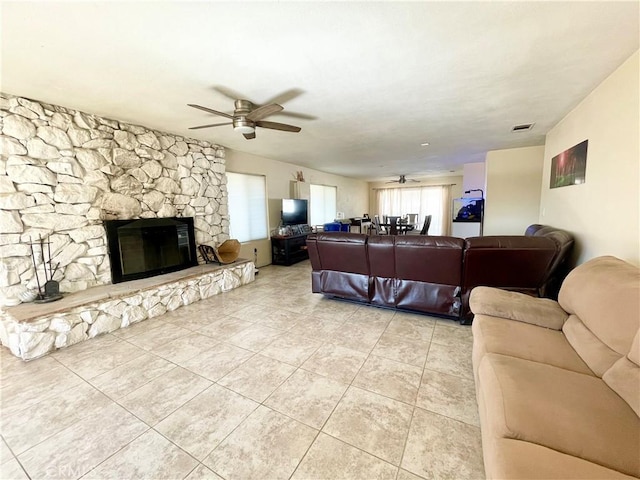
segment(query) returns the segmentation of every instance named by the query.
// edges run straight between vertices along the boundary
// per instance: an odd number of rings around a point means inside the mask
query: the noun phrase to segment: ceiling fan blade
[[[189,127],[189,130],[197,130],[201,128],[218,127],[222,126],[223,125],[233,125],[233,122],[228,122],[224,123],[213,123],[210,125],[201,125],[198,127]]]
[[[293,112],[287,111],[283,111],[279,113],[279,115],[288,117],[293,118],[309,120],[316,120],[319,118],[315,116],[302,113]]]
[[[255,122],[264,118],[268,116],[279,112],[283,110],[283,107],[277,104],[273,103],[271,104],[265,105],[257,108],[250,112],[246,117],[249,120]]]
[[[251,139],[255,139],[256,137],[255,130],[254,132],[250,133],[243,134],[244,137],[249,140]]]
[[[213,91],[214,90],[226,97],[234,101],[238,99],[245,99],[249,100],[249,98],[245,95],[235,91],[227,87],[219,85],[213,87]],[[267,102],[270,103],[278,103],[276,102]]]
[[[258,121],[254,123],[260,127],[265,128],[284,131],[292,132],[296,132],[296,133],[301,131],[301,127],[294,126],[275,122],[265,121]]]
[[[288,90],[287,90],[266,101],[265,104],[269,104],[273,103],[278,104],[286,103],[294,99],[300,95],[301,95],[305,92],[298,88],[293,88]]]
[[[227,122],[225,123],[211,124],[193,127],[189,127],[189,129],[200,129],[214,127],[226,125],[231,125],[234,123],[232,122]]]
[[[192,104],[188,104],[188,106],[205,111],[209,113],[210,113],[228,118],[233,119],[233,116],[226,113],[217,111],[209,108],[198,105]]]

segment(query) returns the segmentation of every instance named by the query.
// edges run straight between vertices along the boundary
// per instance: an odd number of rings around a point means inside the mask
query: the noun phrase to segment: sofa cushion
[[[396,269],[394,250],[394,243],[395,237],[388,235],[383,236],[377,235],[375,236],[371,235],[368,240],[368,253],[371,275],[375,277],[390,278],[394,278]]]
[[[462,280],[462,260],[464,241],[460,238],[441,236],[397,236],[395,240],[394,250],[395,260],[395,276],[400,279],[454,286],[461,286]]]
[[[316,282],[320,285],[318,291],[329,295],[356,300],[368,303],[370,294],[370,284],[368,275],[343,272],[338,272],[330,270],[324,270],[319,273],[318,280],[312,279],[312,282]]]
[[[476,315],[472,327],[474,340],[473,351],[474,366],[477,368],[482,357],[487,353],[494,353],[511,356],[542,363],[589,375],[594,375],[572,348],[561,331],[542,328],[526,323],[483,315]]]
[[[574,241],[573,236],[568,232],[549,226],[537,225],[533,225],[525,231],[525,235],[538,236],[549,238],[555,242],[557,247],[557,252],[553,260],[548,273],[549,276],[553,274],[567,259],[573,247]],[[532,226],[536,230],[530,230]]]
[[[619,359],[603,376],[603,380],[631,406],[638,416],[640,416],[640,330],[636,334],[632,346],[628,355]]]
[[[339,233],[321,233],[309,235],[307,241],[310,259],[314,270],[312,274],[312,291],[363,301],[369,301],[370,286],[369,277],[369,269],[366,246],[367,236],[363,234]]]
[[[635,478],[574,456],[564,454],[537,444],[511,439],[499,438],[483,443],[484,449],[485,469],[488,478],[534,480],[544,480],[553,479],[576,480],[629,479]]]
[[[322,270],[331,270],[365,275],[369,275],[369,265],[366,248],[367,236],[363,234],[349,233],[319,233],[315,237]]]
[[[563,332],[569,342],[579,355],[596,375],[600,377],[619,359],[622,358],[620,354],[610,348],[604,343],[590,330],[585,325],[576,315],[570,315],[563,327]]]
[[[640,327],[640,269],[614,257],[606,256],[591,260],[574,269],[564,281],[559,294],[559,303],[564,310],[578,318],[595,338],[621,357],[629,352],[634,336]],[[565,332],[569,341],[585,361],[591,367],[590,361],[582,352],[587,345],[582,345],[583,336],[574,337]]]
[[[459,313],[460,307],[460,300],[455,296],[460,287],[449,285],[444,285],[440,284],[399,279],[394,279],[393,286],[396,307],[402,309],[431,313],[440,315],[455,316]],[[380,289],[381,283],[377,281],[372,285],[377,289]],[[379,297],[376,291],[376,299]]]
[[[461,285],[461,266],[464,241],[460,238],[432,236],[370,236],[368,243],[368,251],[372,281],[371,302],[375,304],[456,317],[459,310],[459,301],[456,295]]]
[[[480,314],[514,320],[557,330],[561,329],[568,316],[564,310],[554,300],[535,298],[521,293],[508,291],[490,287],[477,287],[472,290],[469,302],[471,310],[474,314]]]
[[[370,299],[373,304],[396,307],[395,276],[395,266],[394,243],[395,237],[389,235],[377,236],[371,235],[368,241],[368,253],[371,276],[371,295]]]
[[[457,315],[459,311],[459,302],[455,295],[462,283],[461,274],[462,257],[464,241],[459,238],[440,236],[396,236],[394,245],[395,267],[395,304],[398,308],[402,308],[452,316]]]
[[[467,238],[465,242],[463,270],[463,282],[466,290],[476,286],[491,286],[514,290],[536,291],[543,284],[552,261],[556,254],[556,243],[550,238],[530,236],[489,236]]]
[[[482,358],[478,371],[478,388],[483,398],[482,426],[489,438],[500,437],[522,440],[541,445],[565,454],[577,457],[629,475],[640,476],[640,419],[630,407],[598,377],[578,373],[545,364],[497,354],[487,354]]]

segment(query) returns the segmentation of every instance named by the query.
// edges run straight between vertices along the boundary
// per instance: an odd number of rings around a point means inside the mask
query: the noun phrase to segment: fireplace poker
[[[39,281],[39,279],[37,271],[37,267],[34,250],[33,245],[33,239],[30,243],[32,258],[34,266],[34,270],[38,289],[39,298],[42,298],[43,296]]]
[[[54,276],[57,271],[57,270],[60,265],[60,264],[58,261],[57,263],[51,274],[51,277],[49,278],[53,279]]]
[[[48,254],[48,260],[50,277],[49,280],[53,280],[52,266],[51,247],[50,235],[47,236]]]
[[[45,280],[48,281],[49,279],[47,273],[46,260],[45,262],[44,255],[44,241],[41,235],[39,233],[39,241],[41,252],[43,264],[43,267],[45,275]]]

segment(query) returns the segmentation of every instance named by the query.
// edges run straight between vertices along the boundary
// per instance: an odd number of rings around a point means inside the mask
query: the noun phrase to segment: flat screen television
[[[282,225],[293,225],[308,224],[308,201],[305,199],[282,199]]]

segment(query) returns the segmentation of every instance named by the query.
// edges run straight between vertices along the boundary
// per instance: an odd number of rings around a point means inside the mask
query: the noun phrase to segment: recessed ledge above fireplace
[[[255,278],[253,262],[239,258],[235,263],[224,265],[201,265],[171,273],[114,285],[104,285],[68,295],[60,301],[46,304],[25,304],[0,310],[0,339],[3,345],[8,347],[14,355],[25,360],[37,358],[57,349],[66,347],[102,334],[111,332],[213,296],[253,282]]]

